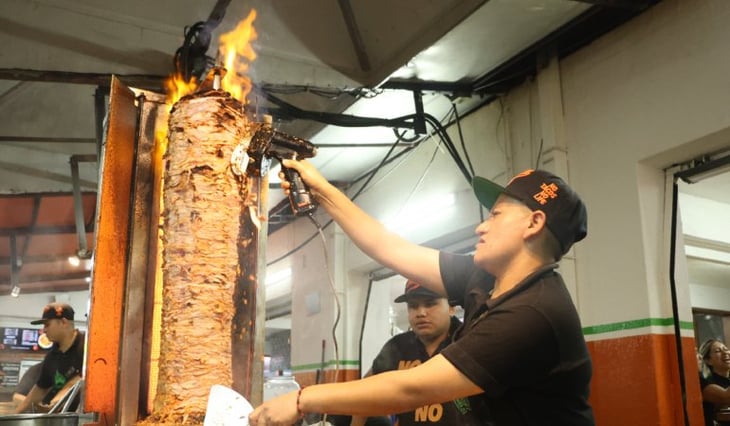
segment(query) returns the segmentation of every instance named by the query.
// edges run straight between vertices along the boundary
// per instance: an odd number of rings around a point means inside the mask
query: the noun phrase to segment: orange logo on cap
[[[56,313],[56,317],[62,317],[63,315],[63,307],[59,306],[58,305],[55,309]]]
[[[534,170],[532,169],[528,169],[514,176],[508,183],[508,185],[512,183],[515,180],[519,178],[527,176],[534,172]]]
[[[559,187],[554,183],[549,184],[543,183],[539,187],[543,190],[532,197],[541,205],[545,205],[549,199],[553,199],[558,197],[558,193]]]

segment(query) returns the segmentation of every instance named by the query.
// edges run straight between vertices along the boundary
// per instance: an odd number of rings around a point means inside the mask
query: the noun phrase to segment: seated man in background
[[[71,388],[73,384],[81,378],[84,356],[84,337],[74,326],[74,310],[70,305],[61,303],[51,303],[44,308],[42,318],[31,322],[33,325],[44,324],[43,331],[54,344],[43,360],[39,378],[26,397],[16,408],[15,413],[23,413],[38,404],[40,411],[46,411]]]
[[[16,407],[24,400],[40,377],[40,374],[42,366],[42,362],[39,362],[28,369],[21,378],[14,391],[12,399]]]
[[[453,334],[462,324],[454,315],[455,310],[444,296],[438,294],[424,287],[412,280],[407,280],[404,293],[395,299],[395,303],[407,302],[408,318],[410,330],[392,337],[383,347],[375,359],[367,376],[388,371],[408,369],[421,364],[437,354],[451,342]],[[487,424],[484,420],[474,419],[469,399],[463,398],[453,401],[426,405],[415,410],[396,414],[398,426],[425,424],[462,425],[476,425]],[[360,426],[364,424],[364,417],[353,417],[352,426]]]

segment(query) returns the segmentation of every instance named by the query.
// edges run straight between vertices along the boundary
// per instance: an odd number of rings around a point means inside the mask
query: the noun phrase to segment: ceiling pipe
[[[101,153],[104,140],[105,130],[104,132],[105,124],[105,119],[107,116],[107,107],[108,103],[107,99],[110,93],[110,87],[108,86],[97,86],[94,95],[94,111],[95,131],[96,153],[98,157],[101,157]]]
[[[92,256],[87,244],[86,229],[85,225],[80,183],[79,168],[79,162],[97,162],[97,155],[72,155],[70,158],[70,163],[73,189],[74,209],[77,236],[78,238],[78,247],[77,256],[82,259],[88,259]]]
[[[19,280],[19,263],[17,255],[17,251],[16,238],[15,234],[10,235],[10,252],[11,272],[10,276],[11,288],[11,293],[10,293],[12,297],[18,297],[20,293],[20,288],[18,284]]]
[[[31,136],[0,136],[0,142],[24,143],[29,142],[33,143],[37,142],[48,143],[93,143],[97,141],[92,138],[59,137]]]

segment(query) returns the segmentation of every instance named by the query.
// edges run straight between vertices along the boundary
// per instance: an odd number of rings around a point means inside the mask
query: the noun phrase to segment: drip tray
[[[94,421],[94,414],[62,413],[57,414],[17,414],[4,416],[0,416],[0,426],[77,426]]]

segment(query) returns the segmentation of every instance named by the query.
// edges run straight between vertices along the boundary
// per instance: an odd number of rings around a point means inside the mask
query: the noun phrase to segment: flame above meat
[[[222,80],[222,88],[230,93],[234,99],[236,99],[243,103],[246,96],[250,93],[252,86],[251,80],[248,76],[249,64],[256,59],[256,54],[251,43],[257,39],[257,35],[253,23],[256,18],[256,12],[253,8],[247,18],[240,22],[234,30],[228,33],[222,34],[219,39],[221,52],[224,59],[224,67],[228,71]]]
[[[219,38],[219,44],[218,63],[222,62],[221,66],[226,69],[221,82],[221,88],[230,93],[233,98],[245,104],[245,99],[252,89],[252,84],[248,74],[250,63],[256,59],[256,54],[251,43],[257,39],[257,33],[253,25],[257,15],[256,10],[252,9],[248,16],[243,20],[239,22],[235,29],[227,33],[222,34]],[[200,83],[194,77],[191,81],[187,81],[177,72],[165,81],[165,86],[167,93],[167,102],[169,109],[182,97],[196,91]]]

